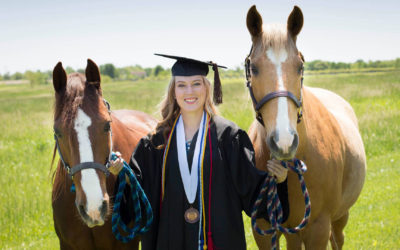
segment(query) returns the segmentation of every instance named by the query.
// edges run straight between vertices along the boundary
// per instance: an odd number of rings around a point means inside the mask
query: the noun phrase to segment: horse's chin
[[[84,223],[90,228],[93,228],[97,226],[103,226],[104,224],[104,220],[100,220],[84,219],[82,218]]]
[[[86,224],[89,228],[93,228],[97,226],[103,226],[104,225],[104,221],[96,224],[94,224],[90,222],[85,222]]]
[[[281,154],[273,152],[271,152],[271,158],[274,159],[281,161],[285,161],[292,160],[295,156],[296,152],[292,152],[287,154]]]
[[[88,214],[82,206],[79,206],[78,209],[79,214],[82,220],[89,228],[93,228],[97,226],[101,226],[104,225],[105,220],[103,216],[96,216],[97,218],[92,217],[94,216],[89,216]]]

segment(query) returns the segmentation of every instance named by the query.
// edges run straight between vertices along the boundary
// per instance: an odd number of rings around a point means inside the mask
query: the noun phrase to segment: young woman
[[[222,96],[218,73],[218,65],[180,57],[160,55],[178,60],[172,67],[172,77],[164,100],[161,105],[162,120],[158,124],[154,133],[144,138],[140,141],[131,158],[130,165],[139,179],[148,197],[153,209],[154,219],[153,224],[149,232],[142,236],[142,249],[169,249],[173,250],[186,249],[203,249],[204,245],[211,249],[246,249],[245,233],[242,218],[242,210],[250,216],[253,205],[259,193],[260,187],[267,173],[259,171],[255,168],[254,151],[248,135],[235,124],[217,115],[211,96],[210,83],[206,78],[210,64],[215,71],[214,94],[214,102],[218,103],[222,102]],[[277,177],[279,192],[287,216],[287,189],[286,182],[287,172],[278,161],[268,161],[268,171]],[[122,160],[117,160],[110,170],[116,175],[122,167]]]

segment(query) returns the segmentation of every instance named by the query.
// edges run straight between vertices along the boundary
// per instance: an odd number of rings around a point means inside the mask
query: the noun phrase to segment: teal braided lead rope
[[[112,231],[115,237],[120,241],[126,243],[133,239],[133,238],[139,234],[142,234],[149,230],[151,224],[153,220],[152,208],[142,188],[135,175],[127,163],[124,160],[123,164],[123,168],[120,172],[118,176],[119,184],[118,191],[115,196],[112,217]],[[123,222],[120,216],[120,205],[126,185],[126,180],[125,176],[128,176],[130,183],[131,193],[134,206],[134,225],[131,229]],[[143,220],[141,210],[142,212],[142,205],[144,206],[145,214],[145,222],[143,227],[142,222]],[[117,157],[113,151],[111,159],[116,161]],[[126,236],[121,236],[120,230],[129,235]]]
[[[271,243],[271,247],[275,250],[277,247],[277,231],[279,230],[283,233],[292,234],[296,233],[305,227],[308,223],[311,212],[311,203],[309,197],[308,191],[306,187],[303,175],[307,169],[306,165],[301,161],[297,159],[293,159],[293,160],[285,162],[281,162],[282,166],[291,170],[297,173],[301,186],[302,192],[304,197],[305,205],[305,211],[303,219],[298,226],[291,228],[286,228],[282,226],[283,213],[281,204],[278,195],[277,190],[277,186],[275,177],[268,175],[266,178],[260,191],[260,193],[255,203],[251,216],[252,227],[257,233],[261,235],[272,234]],[[271,226],[272,227],[266,230],[262,230],[257,226],[256,222],[256,218],[257,212],[263,198],[267,191],[267,210],[268,216]]]

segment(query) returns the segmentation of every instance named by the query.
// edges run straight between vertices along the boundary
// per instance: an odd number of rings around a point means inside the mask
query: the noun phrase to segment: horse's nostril
[[[275,136],[275,132],[272,136],[271,135],[268,142],[271,151],[278,152],[279,150],[279,148],[276,141],[277,140]]]
[[[290,152],[295,151],[297,148],[299,141],[297,133],[296,134],[295,132],[294,137],[292,144],[290,148]]]
[[[100,210],[100,214],[102,218],[106,218],[105,217],[108,211],[108,202],[104,200],[102,203]]]

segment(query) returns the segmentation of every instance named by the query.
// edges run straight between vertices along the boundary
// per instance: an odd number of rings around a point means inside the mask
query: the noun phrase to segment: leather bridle
[[[246,82],[253,104],[256,114],[256,118],[264,127],[264,123],[261,115],[260,110],[267,102],[275,98],[280,97],[287,97],[294,102],[297,108],[297,114],[298,116],[297,123],[301,123],[302,113],[302,93],[300,90],[300,100],[298,100],[294,94],[288,91],[279,90],[266,94],[258,103],[255,97],[252,89],[251,78],[251,63],[250,56],[253,50],[253,46],[252,45],[250,52],[245,60],[245,66]],[[303,80],[304,66],[301,70],[301,89],[303,86]]]
[[[65,169],[69,176],[73,179],[73,176],[78,172],[85,169],[96,169],[100,170],[105,173],[106,177],[108,177],[110,173],[108,169],[109,168],[111,159],[113,146],[112,141],[112,130],[110,125],[110,132],[109,130],[110,140],[110,152],[106,162],[105,165],[95,162],[86,162],[80,163],[72,167],[70,167],[68,163],[66,163],[63,157],[59,146],[58,139],[58,138],[55,132],[54,133],[54,137],[56,144],[57,150],[59,154],[61,162],[62,162]],[[110,105],[104,98],[103,101],[108,110],[108,112],[111,118],[111,112]]]

